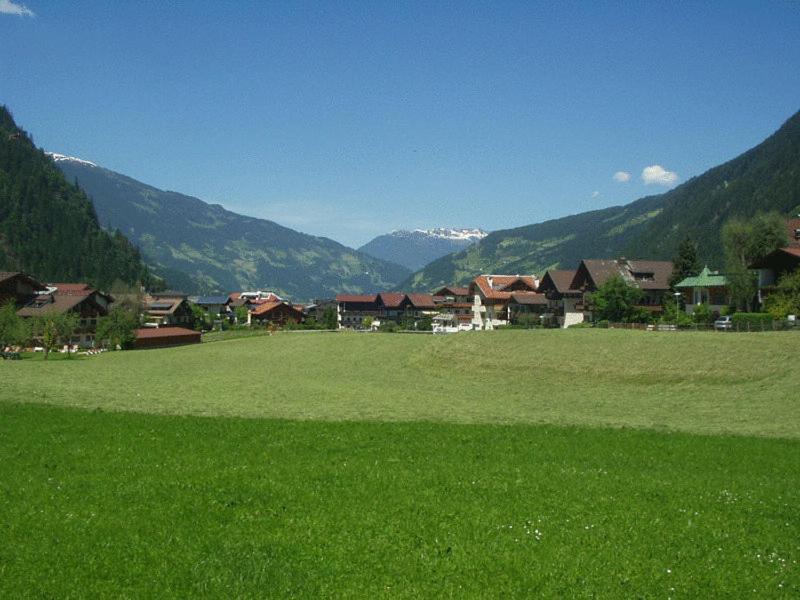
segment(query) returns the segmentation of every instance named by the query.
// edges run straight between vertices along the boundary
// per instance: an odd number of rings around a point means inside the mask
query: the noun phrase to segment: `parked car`
[[[714,328],[717,330],[728,330],[732,329],[733,325],[732,318],[731,316],[720,316],[714,323]]]

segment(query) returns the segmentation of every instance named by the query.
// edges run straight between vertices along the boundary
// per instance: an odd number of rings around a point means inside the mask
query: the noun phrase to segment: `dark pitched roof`
[[[800,247],[787,246],[789,247],[780,248],[775,250],[748,267],[752,269],[768,269],[773,268],[776,260],[780,261],[782,259],[792,262],[796,259],[800,258]]]
[[[0,283],[19,277],[23,279],[35,289],[38,290],[45,290],[46,286],[42,284],[38,281],[31,277],[21,272],[10,272],[0,271]]]
[[[669,289],[669,280],[674,265],[668,261],[629,260],[623,259],[614,260],[604,259],[590,259],[582,261],[571,286],[574,288],[583,268],[590,278],[595,286],[599,287],[614,276],[618,276],[622,278],[628,283],[642,289]]]
[[[544,305],[548,304],[548,300],[544,293],[530,292],[512,292],[511,297],[511,302],[522,305]]]
[[[345,302],[372,303],[376,301],[377,295],[372,294],[372,295],[343,294],[342,294],[338,294],[336,297],[336,301],[340,303]]]
[[[21,274],[20,272],[10,272],[0,271],[0,283],[13,278],[18,275],[22,275]]]
[[[456,296],[465,296],[469,295],[469,288],[465,287],[445,286],[433,292],[433,296],[445,296],[449,295]]]
[[[184,296],[173,297],[159,296],[152,296],[146,299],[145,311],[157,315],[174,313],[186,299]]]
[[[561,294],[576,290],[571,290],[571,285],[576,273],[576,270],[559,270],[551,269],[545,273],[540,284],[540,289],[547,291],[551,289]]]
[[[42,316],[53,313],[59,314],[67,312],[87,300],[88,295],[73,295],[48,294],[39,296],[27,305],[17,311],[17,314],[22,317],[33,317]]]

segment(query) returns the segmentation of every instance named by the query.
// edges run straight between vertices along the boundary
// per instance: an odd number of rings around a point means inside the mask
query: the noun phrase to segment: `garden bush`
[[[774,317],[768,313],[753,313],[739,312],[732,315],[732,320],[734,329],[743,330],[765,330],[774,328]]]

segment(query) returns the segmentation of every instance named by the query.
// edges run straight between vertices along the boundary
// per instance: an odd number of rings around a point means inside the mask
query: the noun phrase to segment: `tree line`
[[[0,270],[29,272],[46,281],[84,281],[105,290],[117,279],[130,284],[138,283],[157,288],[160,282],[152,276],[142,260],[137,248],[119,231],[107,232],[100,226],[92,203],[78,185],[68,183],[61,172],[44,152],[36,148],[28,134],[18,128],[6,107],[0,107]]]

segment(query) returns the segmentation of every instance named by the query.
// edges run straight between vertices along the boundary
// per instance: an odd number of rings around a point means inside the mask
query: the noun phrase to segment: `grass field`
[[[533,423],[646,428],[711,433],[800,437],[800,365],[796,359],[800,336],[795,331],[759,334],[657,333],[604,330],[510,331],[449,336],[342,334],[281,334],[155,351],[108,353],[78,361],[0,363],[0,375],[6,396],[14,401],[157,413],[326,420],[414,421],[427,420],[466,423]]]
[[[0,596],[450,597],[566,596],[575,597],[796,597],[800,591],[800,427],[795,334],[664,334],[587,330],[570,332],[503,332],[445,337],[384,335],[277,335],[165,350],[106,354],[74,361],[0,363]]]

